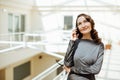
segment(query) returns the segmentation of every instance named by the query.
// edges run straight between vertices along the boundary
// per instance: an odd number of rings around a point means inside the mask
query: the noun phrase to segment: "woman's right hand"
[[[63,68],[68,74],[71,70],[71,68],[70,67],[66,67],[64,64]]]
[[[75,34],[77,33],[77,29],[73,29],[75,30],[72,30],[72,34],[71,38],[74,42],[77,38],[78,39],[79,34]]]

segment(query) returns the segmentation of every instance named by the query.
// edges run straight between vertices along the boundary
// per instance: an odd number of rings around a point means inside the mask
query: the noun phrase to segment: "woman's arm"
[[[74,47],[75,41],[71,40],[70,39],[69,43],[65,56],[64,61],[64,65],[68,67],[74,66],[73,65],[73,58],[70,56],[73,56],[74,52]]]
[[[64,64],[66,67],[70,67],[74,65],[73,63],[73,59],[75,48],[77,46],[73,46],[77,44],[74,43],[76,43],[76,40],[78,44],[78,34],[76,34],[76,30],[75,28],[72,32],[71,39],[69,42],[68,46],[64,59]]]
[[[70,73],[71,72],[79,74],[98,74],[100,72],[103,60],[104,49],[104,45],[102,43],[100,46],[98,57],[95,63],[89,67],[80,67],[79,69],[74,67],[75,66],[71,67]]]

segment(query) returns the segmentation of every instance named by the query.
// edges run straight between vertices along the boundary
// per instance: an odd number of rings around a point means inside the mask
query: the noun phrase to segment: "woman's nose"
[[[81,27],[85,27],[85,22],[84,24],[83,22]]]

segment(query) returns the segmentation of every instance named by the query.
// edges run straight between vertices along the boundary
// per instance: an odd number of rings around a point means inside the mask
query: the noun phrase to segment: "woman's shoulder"
[[[102,41],[98,42],[94,41],[95,44],[100,46],[104,46],[104,43]]]
[[[100,45],[100,47],[104,49],[104,43],[102,42],[98,45]]]

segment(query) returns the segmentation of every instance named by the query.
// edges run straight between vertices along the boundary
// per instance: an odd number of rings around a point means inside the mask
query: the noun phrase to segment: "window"
[[[8,32],[10,33],[14,33],[25,32],[25,15],[21,15],[10,13],[8,15]],[[23,34],[16,34],[12,35],[12,40],[19,41],[23,40]]]
[[[15,67],[14,70],[14,74],[13,72],[14,76],[14,80],[21,80],[28,76],[29,76],[31,71],[30,70],[30,62],[31,61],[27,62],[21,65]]]
[[[64,16],[64,30],[67,30],[72,29],[73,25],[73,17],[71,16]]]

